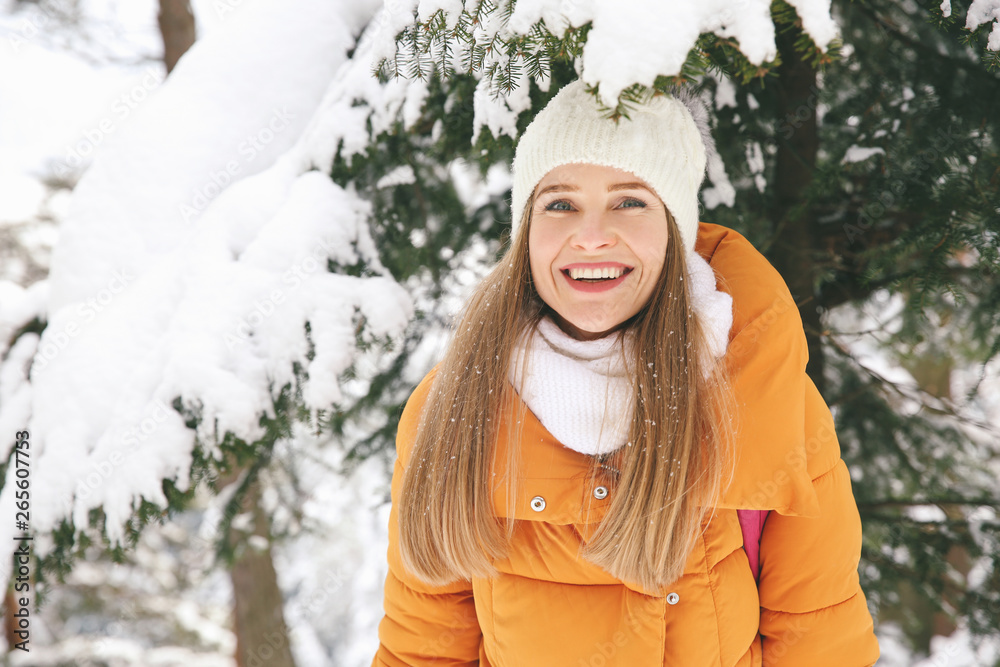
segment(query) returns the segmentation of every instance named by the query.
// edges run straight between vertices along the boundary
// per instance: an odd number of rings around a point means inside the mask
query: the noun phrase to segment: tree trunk
[[[227,538],[236,549],[236,558],[230,574],[233,587],[234,611],[234,630],[237,638],[236,659],[238,667],[294,667],[287,628],[283,615],[283,598],[278,584],[270,546],[270,520],[260,505],[260,485],[256,480],[251,483],[242,501],[240,511],[252,515],[252,536],[260,539],[250,540],[242,531],[231,528]],[[160,0],[158,21],[164,44],[164,61],[168,74],[194,42],[196,35],[194,17],[189,0]],[[237,469],[227,481],[233,484],[241,471]]]
[[[163,58],[168,74],[172,71],[178,60],[193,44],[196,37],[195,20],[189,0],[159,0],[158,22],[164,45],[164,54]]]
[[[921,389],[933,396],[950,401],[952,399],[951,382],[955,361],[947,352],[931,350],[906,365]],[[951,546],[945,556],[945,561],[954,569],[954,573],[964,589],[968,584],[968,575],[975,561],[966,546],[957,542]],[[949,614],[935,610],[927,622],[929,634],[927,639],[928,647],[932,636],[951,636],[958,628],[956,622]],[[953,505],[941,505],[947,520],[955,522],[955,530],[967,534],[967,528],[960,524],[968,519],[962,507]],[[957,609],[960,602],[954,589],[945,589],[941,594],[943,603]]]
[[[790,137],[778,136],[774,190],[775,194],[775,238],[769,258],[786,282],[799,308],[807,339],[809,356],[807,371],[821,393],[825,395],[824,358],[821,342],[822,327],[816,292],[818,279],[816,269],[817,235],[815,213],[803,205],[805,192],[813,178],[819,142],[816,113],[818,93],[816,74],[812,67],[801,59],[794,49],[795,32],[789,31],[775,36],[782,63],[777,69],[777,118],[784,119],[793,130]]]
[[[253,513],[254,535],[266,540],[267,547],[257,548],[251,543],[245,543],[230,573],[233,584],[235,623],[237,639],[237,664],[241,667],[294,667],[287,630],[283,616],[283,599],[278,584],[270,547],[270,521],[260,505],[259,484],[255,481],[248,490],[242,509]]]
[[[14,615],[18,609],[17,602],[15,598],[12,584],[9,584],[4,599],[3,605],[4,619],[4,632],[8,648],[8,653],[12,653],[15,649],[15,645],[19,640],[16,634],[18,629],[16,620]],[[34,586],[34,581],[31,585]]]
[[[234,609],[234,630],[237,638],[236,659],[238,667],[295,667],[291,652],[288,631],[283,615],[283,598],[278,584],[270,546],[270,520],[260,504],[260,489],[258,480],[254,480],[250,485],[240,505],[240,514],[249,513],[251,518],[251,534],[231,527],[227,538],[236,550],[236,558],[230,574],[233,587]],[[235,470],[233,477],[238,476],[240,470]]]

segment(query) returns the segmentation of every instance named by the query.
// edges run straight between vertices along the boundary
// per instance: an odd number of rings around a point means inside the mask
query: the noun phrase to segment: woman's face
[[[650,187],[633,174],[616,168],[587,164],[569,164],[552,169],[538,184],[531,215],[529,234],[529,257],[532,277],[539,296],[557,315],[556,320],[567,333],[581,339],[600,338],[639,312],[650,298],[663,266],[669,239],[666,208]]]

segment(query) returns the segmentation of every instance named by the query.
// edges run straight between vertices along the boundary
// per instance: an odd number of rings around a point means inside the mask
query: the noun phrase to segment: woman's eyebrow
[[[652,192],[648,186],[640,182],[630,182],[628,183],[620,183],[613,185],[608,188],[609,193],[622,190],[641,189]]]
[[[567,191],[574,192],[581,190],[578,186],[571,185],[569,184],[557,183],[548,186],[541,190],[536,196],[540,196],[549,192],[563,192]]]
[[[535,196],[540,196],[549,192],[576,192],[581,189],[575,185],[560,183],[555,183],[544,188]],[[626,183],[618,183],[608,187],[608,192],[614,192],[623,190],[642,189],[651,192],[650,188],[646,185],[640,182],[628,182]]]

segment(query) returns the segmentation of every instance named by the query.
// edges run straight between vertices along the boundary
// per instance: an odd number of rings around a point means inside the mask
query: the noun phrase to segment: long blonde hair
[[[653,592],[677,579],[724,484],[724,469],[730,461],[730,412],[723,367],[707,351],[702,326],[685,290],[686,263],[678,229],[668,210],[669,239],[664,265],[649,303],[626,325],[635,344],[622,347],[635,374],[633,404],[635,408],[627,445],[601,460],[594,458],[593,475],[609,476],[615,490],[605,516],[580,554],[618,578]],[[515,519],[502,522],[494,511],[492,473],[499,422],[512,417],[501,413],[514,391],[507,378],[518,340],[537,325],[547,310],[532,283],[527,247],[534,196],[527,203],[522,223],[500,262],[474,291],[432,384],[405,472],[398,510],[401,554],[406,567],[429,584],[440,585],[460,579],[495,576],[494,559],[505,557]],[[508,448],[508,470],[515,470],[518,450],[516,436]],[[508,499],[515,499],[516,474],[508,478]]]

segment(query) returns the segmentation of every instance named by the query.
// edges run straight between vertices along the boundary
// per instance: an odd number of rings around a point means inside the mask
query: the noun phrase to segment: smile
[[[617,279],[632,269],[622,266],[618,267],[588,268],[575,268],[567,269],[570,278],[574,280],[598,280]]]
[[[617,263],[602,266],[588,265],[579,265],[567,267],[560,270],[570,286],[575,290],[583,292],[599,292],[612,289],[624,282],[634,268]]]

